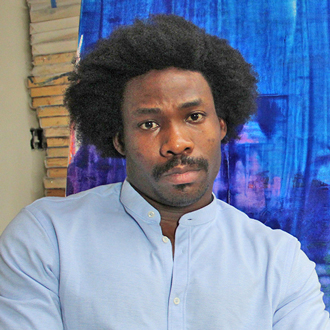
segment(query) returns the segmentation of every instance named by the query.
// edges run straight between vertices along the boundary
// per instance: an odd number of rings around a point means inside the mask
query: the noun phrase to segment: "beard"
[[[209,185],[205,180],[197,188],[191,191],[190,187],[194,184],[188,183],[175,185],[174,188],[177,193],[173,193],[169,192],[159,189],[154,189],[154,197],[152,198],[165,205],[175,207],[184,207],[193,204],[199,200],[205,193],[209,189]],[[187,165],[194,170],[203,171],[207,174],[208,172],[209,165],[207,160],[203,158],[199,158],[183,156],[175,157],[171,159],[163,165],[157,165],[153,168],[152,175],[156,182],[158,182],[163,174],[176,167],[182,165]]]
[[[185,207],[193,204],[199,201],[204,194],[208,190],[209,186],[208,184],[202,185],[195,191],[193,193],[189,192],[189,186],[192,184],[182,184],[174,187],[179,193],[173,194],[154,190],[154,197],[153,199],[162,204],[167,206],[176,207]]]
[[[175,157],[171,159],[164,164],[162,165],[157,165],[153,168],[152,175],[156,181],[159,181],[160,177],[168,171],[177,166],[184,165],[188,165],[192,167],[196,170],[204,170],[207,174],[209,165],[207,160],[203,158],[189,157],[184,155],[179,157]]]

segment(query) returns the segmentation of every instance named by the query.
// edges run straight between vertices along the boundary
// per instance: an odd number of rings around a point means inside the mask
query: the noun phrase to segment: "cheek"
[[[136,172],[138,168],[144,172],[148,172],[152,166],[152,158],[147,148],[143,148],[136,146],[131,146],[131,148],[127,151],[126,162],[127,166],[131,169],[129,170]]]
[[[141,146],[141,142],[140,144],[137,138],[133,136],[127,136],[125,141],[126,151],[127,157],[129,157],[133,159],[141,159],[143,156],[143,149]]]
[[[207,142],[204,150],[207,153],[211,163],[216,167],[220,166],[221,158],[221,144],[220,133],[214,135],[207,138],[206,141]]]
[[[221,146],[221,140],[220,127],[216,126],[210,128],[209,130],[204,133],[207,137],[206,142],[207,142],[207,146],[205,146],[209,149],[219,149]],[[210,132],[214,132],[212,133],[210,135]]]
[[[142,149],[136,146],[134,146],[130,148],[130,152],[133,157],[139,159],[139,160],[143,159],[144,155],[143,151],[141,150]]]
[[[194,138],[196,150],[197,150],[206,158],[210,159],[211,162],[213,158],[215,161],[217,157],[217,155],[221,149],[220,129],[215,125],[213,125],[202,131],[197,135]]]

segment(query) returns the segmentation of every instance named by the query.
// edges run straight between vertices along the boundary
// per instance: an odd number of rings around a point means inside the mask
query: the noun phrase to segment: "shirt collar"
[[[120,199],[127,212],[135,219],[140,219],[146,222],[151,223],[160,222],[160,215],[157,209],[150,204],[133,188],[126,179],[123,183],[121,191]],[[215,196],[213,193],[213,199],[211,203],[204,207],[195,211],[187,213],[182,216],[179,221],[180,225],[188,226],[192,226],[199,225],[212,221],[216,217],[217,207],[217,201]]]

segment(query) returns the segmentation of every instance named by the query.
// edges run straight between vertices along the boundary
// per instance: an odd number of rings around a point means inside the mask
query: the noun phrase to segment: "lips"
[[[180,157],[175,157],[170,159],[170,160],[163,164],[155,166],[152,171],[152,175],[156,181],[158,181],[165,176],[165,177],[169,176],[176,177],[174,176],[181,177],[185,181],[189,177],[188,172],[197,172],[203,170],[208,173],[208,161],[203,158],[190,157],[183,155]],[[194,174],[189,174],[192,176]]]
[[[162,179],[163,179],[173,184],[186,184],[191,183],[197,180],[200,174],[200,169],[189,166],[184,166],[186,167],[176,167],[170,170],[162,175]]]
[[[170,170],[168,170],[165,174],[164,172],[164,176],[180,174],[183,174],[187,172],[194,171],[199,171],[200,169],[195,167],[189,166],[177,166]]]

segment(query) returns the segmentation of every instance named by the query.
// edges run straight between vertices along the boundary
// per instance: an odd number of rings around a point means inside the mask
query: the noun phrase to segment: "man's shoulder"
[[[76,233],[81,233],[93,226],[97,228],[104,220],[113,222],[124,213],[123,208],[120,202],[120,194],[122,183],[117,183],[97,187],[66,197],[44,197],[23,208],[18,214],[10,223],[5,230],[2,237],[11,236],[16,237],[28,232],[35,232],[42,232],[49,236],[55,245],[58,237],[74,231]],[[31,233],[31,237],[33,237],[34,233]]]
[[[116,183],[96,187],[67,197],[44,197],[35,201],[31,204],[23,208],[18,215],[11,223],[20,223],[23,225],[30,221],[37,223],[44,227],[67,227],[75,223],[83,226],[86,222],[95,220],[98,217],[102,218],[102,215],[106,214],[110,215],[112,211],[115,212],[121,208],[120,198],[120,194],[122,183]]]
[[[70,195],[66,197],[44,197],[37,200],[24,208],[33,213],[46,208],[47,209],[50,205],[54,209],[60,209],[68,207],[72,205],[76,205],[75,208],[76,210],[77,206],[83,207],[91,203],[101,203],[101,204],[105,201],[114,200],[112,201],[119,200],[120,190],[121,190],[122,182],[110,184],[100,186],[93,188],[74,194]],[[98,205],[96,204],[95,207]]]
[[[270,243],[278,243],[282,241],[286,242],[290,241],[295,244],[297,243],[297,239],[295,237],[281,229],[273,229],[260,221],[256,219],[251,218],[245,213],[241,211],[235,207],[221,200],[217,199],[218,209],[219,210],[218,215],[217,221],[219,225],[229,231],[233,231],[235,236],[248,241],[260,242],[260,241],[264,242],[267,241]]]

